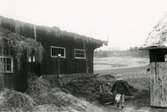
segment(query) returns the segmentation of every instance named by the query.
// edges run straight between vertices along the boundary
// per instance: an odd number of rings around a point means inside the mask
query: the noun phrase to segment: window
[[[167,61],[167,54],[165,54],[164,58],[166,59],[164,59],[166,63]]]
[[[86,59],[86,54],[85,49],[74,49],[74,58],[79,59]]]
[[[3,73],[12,73],[13,71],[13,58],[9,56],[0,56],[0,72]]]
[[[56,57],[60,56],[61,58],[65,58],[65,54],[66,56],[65,52],[65,48],[63,47],[59,47],[51,46],[51,57]]]

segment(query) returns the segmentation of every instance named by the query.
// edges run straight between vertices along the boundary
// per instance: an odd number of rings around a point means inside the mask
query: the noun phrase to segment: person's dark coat
[[[131,95],[130,89],[128,83],[126,81],[122,80],[118,80],[113,84],[111,92],[116,94],[120,93],[119,94]]]

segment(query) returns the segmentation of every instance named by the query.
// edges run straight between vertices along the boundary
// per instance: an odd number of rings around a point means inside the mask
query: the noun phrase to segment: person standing
[[[130,95],[130,92],[128,87],[128,83],[127,82],[122,79],[124,78],[118,77],[120,78],[116,78],[116,80],[112,87],[111,93],[112,92],[115,96],[115,101],[117,108],[124,108],[125,104],[125,95]]]

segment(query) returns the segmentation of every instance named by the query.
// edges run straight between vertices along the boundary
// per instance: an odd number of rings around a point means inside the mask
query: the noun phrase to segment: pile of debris
[[[40,77],[36,76],[38,75],[32,74],[27,74],[29,75],[28,84],[28,88],[26,92],[32,97],[37,104],[41,104],[43,100],[42,101],[43,95],[44,95],[48,93],[51,89],[49,81],[45,80],[42,76]]]
[[[114,92],[112,95],[111,91],[112,92],[113,85],[116,81],[116,78],[110,74],[106,74],[104,75],[94,75],[79,77],[72,80],[70,82],[63,86],[63,88],[67,89],[72,94],[75,96],[82,98],[84,98],[88,101],[98,101],[103,104],[113,104],[114,102]],[[128,82],[123,80],[124,84],[124,85],[129,93],[126,98],[130,98],[134,95],[132,94],[138,90],[134,88],[134,87],[128,84]]]
[[[41,104],[37,106],[33,109],[33,112],[103,112],[100,108],[84,100],[78,98],[68,93],[63,92],[60,88],[54,88],[49,92],[48,93],[48,94],[43,95],[43,100],[46,100],[42,102],[44,103],[42,104]]]
[[[108,85],[109,82],[107,81],[99,80],[97,76],[98,75],[91,75],[93,76],[89,76],[79,77],[72,80],[68,83],[63,86],[63,88],[67,89],[68,91],[75,96],[84,98],[89,101],[94,101],[98,99],[102,93],[101,88],[100,88],[102,85],[106,87],[103,87],[108,89],[106,90],[111,90],[111,86]]]
[[[45,109],[46,108],[44,107],[49,108],[53,107],[55,109],[53,110],[58,109],[55,111],[59,110],[68,110],[69,108],[75,110],[77,111],[75,112],[85,112],[86,108],[87,102],[80,100],[77,98],[68,93],[62,91],[64,90],[61,89],[56,87],[54,88],[50,88],[50,84],[47,80],[42,77],[37,78],[39,77],[32,76],[29,81],[29,87],[27,91],[27,92],[34,100],[37,104],[39,106],[35,107],[35,111],[40,111],[41,108]],[[73,112],[72,110],[71,112]]]
[[[7,89],[1,92],[0,93],[0,111],[7,112],[98,112],[103,112],[100,108],[82,99],[80,99],[68,93],[64,92],[63,91],[61,88],[51,88],[47,85],[49,85],[49,82],[41,77],[32,77],[31,80],[31,84],[29,80],[29,87],[27,93],[29,94],[23,93],[21,93],[14,90],[11,90]]]
[[[14,90],[5,89],[5,90],[0,93],[0,111],[4,111],[6,112],[10,111],[12,112],[14,110],[19,110],[20,112],[23,111],[23,112],[26,111],[31,111],[35,105],[36,104],[30,96],[26,94],[19,92],[18,92]]]

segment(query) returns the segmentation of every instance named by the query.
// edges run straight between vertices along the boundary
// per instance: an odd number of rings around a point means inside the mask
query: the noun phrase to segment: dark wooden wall
[[[13,63],[14,64],[13,73],[0,73],[0,90],[3,90],[4,88],[13,89],[23,92],[25,92],[27,88],[28,85],[27,80],[28,67],[27,66],[28,64],[26,60],[26,59],[28,59],[23,56],[21,59],[21,63],[20,64],[21,68],[19,70],[18,68],[18,64],[16,58],[14,58]]]
[[[23,55],[23,57],[22,55],[19,59],[16,54],[17,54],[15,50],[11,48],[6,40],[2,39],[0,42],[0,55],[3,56],[9,56],[13,57],[13,72],[9,73],[5,73],[1,72],[0,75],[0,90],[4,89],[5,88],[13,89],[24,92],[26,90],[27,86],[27,74],[28,70],[27,63],[27,59],[26,55],[27,57],[25,50],[23,53],[22,51]],[[18,63],[18,59],[20,60]]]
[[[37,26],[36,29],[36,33],[37,41],[42,43],[42,44],[44,48],[43,60],[39,68],[41,73],[42,74],[46,75],[47,74],[57,74],[58,72],[57,67],[58,69],[58,60],[55,58],[51,58],[50,53],[50,46],[65,47],[66,49],[66,57],[65,59],[61,58],[60,61],[60,73],[66,74],[75,73],[87,73],[85,72],[92,73],[93,71],[93,61],[94,49],[101,46],[102,44],[102,42],[101,41],[97,41],[94,39],[89,38],[84,36],[76,35],[75,34],[63,31],[54,31],[58,29],[55,29],[55,30],[51,28],[42,26]],[[13,32],[16,32],[28,38],[33,38],[34,40],[34,28],[33,30],[34,25],[27,23],[21,24],[20,28],[16,29],[15,25],[15,21],[11,19],[7,19],[5,17],[3,21],[1,21],[1,26]],[[74,59],[74,48],[81,49],[86,49],[86,52],[87,60],[83,59]]]
[[[36,31],[37,41],[42,43],[42,45],[44,48],[43,59],[39,66],[37,68],[36,63],[32,64],[28,63],[28,61],[26,53],[21,57],[20,62],[20,70],[18,64],[17,57],[14,56],[14,72],[12,73],[0,73],[0,89],[7,88],[9,88],[24,92],[27,88],[27,84],[28,72],[36,72],[41,74],[44,75],[54,74],[54,75],[58,74],[58,59],[56,58],[52,58],[50,55],[50,46],[54,46],[67,48],[66,49],[66,58],[62,58],[59,60],[60,64],[60,74],[84,73],[93,73],[93,63],[94,49],[101,46],[103,42],[88,38],[84,36],[76,35],[75,34],[61,31],[56,32],[47,27],[38,27]],[[1,21],[1,27],[5,28],[13,32],[16,32],[26,37],[26,38],[30,38],[34,39],[34,32],[33,25],[26,23],[22,24],[20,28],[18,29],[15,28],[15,21],[14,21],[10,19],[6,21]],[[75,59],[74,56],[74,50],[75,48],[80,49],[85,49],[86,51],[86,59]],[[2,41],[0,41],[0,47],[4,46],[7,47],[6,45],[2,44]],[[11,55],[13,56],[13,52]],[[11,48],[6,48],[9,49]]]
[[[43,60],[41,64],[41,73],[46,75],[49,74],[57,74],[58,72],[58,58],[52,58],[50,54],[50,46],[64,47],[66,50],[66,56],[65,58],[61,58],[59,59],[60,69],[60,73],[63,74],[80,73],[84,73],[88,72],[89,73],[93,73],[93,62],[94,48],[91,48],[91,46],[88,46],[86,43],[75,40],[70,40],[66,41],[62,39],[62,40],[52,38],[50,39],[45,38],[47,37],[41,38],[41,35],[39,39],[38,37],[38,42],[39,40],[42,44],[44,48],[44,51]],[[75,59],[74,56],[74,48],[81,49],[85,49],[86,51],[86,59]]]

